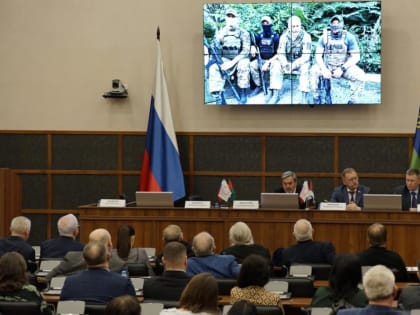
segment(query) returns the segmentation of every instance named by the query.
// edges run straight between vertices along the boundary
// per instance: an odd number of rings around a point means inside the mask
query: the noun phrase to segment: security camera
[[[112,90],[103,94],[103,97],[108,98],[108,97],[115,98],[121,98],[126,97],[128,96],[127,89],[122,82],[118,79],[114,79],[113,81],[112,79]]]

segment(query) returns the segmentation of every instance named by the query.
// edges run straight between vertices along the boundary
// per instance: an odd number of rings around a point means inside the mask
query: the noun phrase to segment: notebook
[[[261,208],[274,209],[299,209],[298,197],[298,193],[272,193],[262,192],[260,196],[260,200]]]
[[[154,192],[138,191],[135,193],[136,199],[136,205],[139,207],[172,207],[174,206],[173,201],[173,192]]]
[[[402,206],[401,195],[395,194],[364,194],[364,205],[363,210],[370,211],[378,211],[385,210],[402,211]]]

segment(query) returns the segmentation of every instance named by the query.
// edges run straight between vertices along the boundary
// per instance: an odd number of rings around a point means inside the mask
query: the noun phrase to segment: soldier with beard
[[[239,20],[237,12],[231,8],[226,11],[226,26],[221,29],[216,35],[214,39],[213,44],[217,47],[223,62],[222,65],[212,64],[209,69],[209,91],[216,100],[216,104],[225,104],[224,90],[225,80],[220,71],[219,65],[222,71],[227,71],[230,77],[236,72],[237,80],[237,84],[240,90],[240,104],[246,104],[247,100],[246,91],[250,84],[250,62],[249,58],[250,48],[250,35],[247,31],[239,27]]]
[[[251,57],[255,57],[259,52],[260,56],[261,64],[257,58],[251,61],[251,76],[256,86],[256,87],[250,96],[254,96],[258,94],[262,91],[262,86],[264,78],[264,73],[269,70],[269,87],[270,91],[281,89],[280,72],[280,65],[278,59],[276,58],[276,54],[279,44],[279,34],[272,31],[272,19],[268,16],[263,16],[261,19],[261,24],[263,31],[255,36],[255,43],[251,47]],[[265,100],[268,102],[273,93],[268,93]]]
[[[291,16],[288,20],[288,28],[286,32],[281,35],[278,52],[278,56],[281,67],[281,86],[283,81],[283,74],[299,74],[299,90],[302,94],[301,100],[297,100],[297,103],[306,103],[306,99],[307,95],[310,90],[309,81],[309,71],[310,65],[311,43],[312,43],[311,36],[301,27],[301,19],[297,16]],[[280,99],[278,94],[274,93],[272,101],[275,105]]]
[[[357,96],[363,91],[365,79],[365,73],[357,64],[360,60],[360,50],[355,36],[344,29],[343,17],[337,15],[330,19],[330,28],[325,30],[323,35],[319,39],[315,53],[315,63],[311,70],[311,87],[313,94],[314,104],[321,104],[320,89],[320,79],[329,80],[332,78],[344,78],[350,81],[350,98],[347,104],[352,104],[357,102]],[[324,103],[331,105],[332,101],[328,90]]]

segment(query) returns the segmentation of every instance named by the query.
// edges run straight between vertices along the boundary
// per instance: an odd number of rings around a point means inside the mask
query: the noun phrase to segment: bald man
[[[53,277],[66,275],[75,273],[79,271],[84,270],[88,267],[83,257],[83,253],[79,251],[72,251],[67,253],[64,257],[62,262],[50,272],[46,275],[46,280],[50,281]],[[108,251],[111,253],[112,247],[112,242],[110,233],[106,229],[100,228],[92,231],[89,236],[89,242],[96,241],[104,244]],[[112,271],[119,272],[125,267],[126,263],[115,255],[111,255],[109,261],[109,269]]]
[[[70,251],[83,251],[84,245],[76,239],[79,233],[79,223],[76,217],[72,214],[67,214],[67,215],[60,217],[57,222],[57,226],[59,237],[42,242],[40,248],[40,258],[62,258]]]
[[[281,265],[289,266],[295,263],[302,264],[302,263],[313,264],[332,264],[335,256],[335,248],[331,242],[319,241],[313,241],[313,235],[314,229],[309,221],[305,219],[300,219],[294,224],[293,235],[296,239],[297,243],[283,250],[281,261]]]
[[[195,254],[195,257],[188,258],[187,265],[187,274],[191,276],[204,272],[208,272],[212,274],[217,278],[235,278],[239,275],[240,267],[236,261],[235,257],[232,255],[219,255],[214,253],[215,248],[216,248],[214,239],[208,232],[201,232],[194,237],[192,247]]]

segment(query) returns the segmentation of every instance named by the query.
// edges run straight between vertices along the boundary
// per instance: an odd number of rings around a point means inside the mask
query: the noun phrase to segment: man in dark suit
[[[187,260],[187,252],[185,246],[179,242],[169,242],[164,246],[162,260],[165,267],[165,270],[161,276],[158,276],[147,279],[145,279],[143,289],[143,295],[144,299],[152,299],[161,300],[178,301],[182,292],[190,279],[186,272]]]
[[[288,267],[293,264],[332,264],[335,257],[335,248],[331,242],[319,241],[313,241],[313,229],[311,223],[305,219],[299,219],[294,226],[293,234],[297,242],[297,243],[283,250],[281,254],[281,265],[284,265]]]
[[[83,251],[83,257],[87,264],[88,269],[74,275],[67,277],[64,283],[59,300],[79,300],[92,303],[107,303],[115,297],[125,295],[135,296],[135,290],[129,278],[120,276],[120,274],[109,271],[109,266],[110,252],[102,241],[90,241],[85,247]]]
[[[356,171],[352,168],[347,168],[342,171],[341,178],[342,176],[342,183],[339,187],[335,188],[330,199],[331,202],[338,202],[347,203],[346,210],[361,210],[363,207],[363,195],[369,192],[370,188],[359,184],[358,176]]]
[[[412,285],[402,288],[399,295],[398,304],[399,305],[405,310],[420,309],[420,284],[415,284],[417,285]],[[420,260],[418,260],[417,263],[417,277],[420,281]]]
[[[59,234],[59,238],[48,240],[41,243],[40,250],[40,258],[61,258],[65,256],[69,251],[82,251],[84,246],[83,244],[79,242],[76,238],[79,233],[79,224],[77,218],[72,214],[68,214],[61,217],[57,222],[57,226]]]
[[[83,253],[79,251],[75,252],[72,251],[67,253],[64,257],[62,262],[50,272],[46,275],[46,280],[49,281],[54,277],[62,275],[67,275],[75,273],[86,269],[87,265],[83,257]],[[107,248],[110,253],[112,249],[112,242],[110,233],[105,229],[99,228],[101,229],[96,229],[90,233],[89,238],[89,242],[94,241],[98,241],[104,244]],[[109,267],[111,271],[120,272],[127,264],[116,255],[110,255],[109,263]]]
[[[398,186],[394,191],[394,193],[402,195],[402,210],[406,211],[408,210],[413,211],[417,211],[417,206],[420,200],[419,199],[420,173],[418,169],[411,168],[406,171],[405,178],[405,185]]]
[[[275,190],[276,193],[295,193],[300,194],[300,193],[302,189],[302,185],[298,184],[297,181],[297,176],[295,172],[291,171],[286,171],[282,173],[281,179],[282,183],[282,187]],[[305,201],[299,198],[299,208],[301,209],[305,209],[306,205]]]
[[[11,236],[6,239],[0,239],[0,252],[8,252],[15,251],[21,254],[24,258],[27,264],[28,271],[33,272],[35,271],[37,267],[35,261],[35,252],[31,245],[27,241],[29,237],[31,229],[31,221],[27,217],[19,216],[12,219],[10,227]]]
[[[360,261],[362,266],[374,266],[379,264],[387,267],[394,272],[397,282],[404,282],[408,281],[408,275],[405,264],[401,256],[397,253],[393,251],[386,249],[387,233],[386,227],[379,223],[374,223],[368,227],[367,234],[368,239],[370,247],[363,251],[359,253]]]

